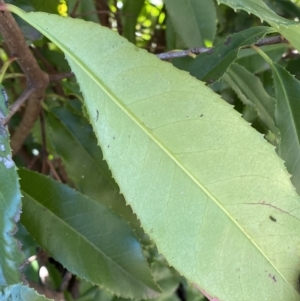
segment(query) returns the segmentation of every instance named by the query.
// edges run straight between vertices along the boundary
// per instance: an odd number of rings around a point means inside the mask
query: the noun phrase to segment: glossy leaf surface
[[[254,27],[235,34],[229,37],[221,44],[217,46],[210,51],[202,54],[196,57],[189,68],[190,74],[201,80],[206,81],[209,83],[213,83],[221,77],[235,60],[237,57],[239,48],[246,45],[250,45],[256,42],[265,35],[273,31],[270,27]]]
[[[115,294],[130,298],[150,298],[158,295],[158,289],[153,281],[146,261],[143,256],[140,245],[131,230],[125,222],[105,207],[97,202],[54,180],[22,168],[20,172],[22,192],[24,196],[23,201],[23,213],[21,217],[22,222],[30,233],[44,249],[48,251],[53,257],[64,265],[68,270],[93,283],[103,286]]]
[[[298,254],[300,223],[300,202],[282,161],[271,146],[225,102],[202,83],[188,75],[131,44],[114,32],[82,21],[37,13],[26,14],[16,8],[10,8],[20,16],[37,28],[63,50],[82,89],[90,119],[106,159],[126,199],[138,216],[145,230],[154,240],[160,251],[172,265],[190,281],[197,284],[212,299],[226,301],[260,301],[264,299],[284,301],[300,300],[298,285],[300,261]]]
[[[17,229],[16,223],[19,219],[21,211],[21,195],[19,187],[17,171],[14,162],[12,158],[9,140],[9,133],[6,127],[2,125],[2,123],[7,113],[6,101],[2,86],[1,84],[0,91],[0,180],[1,178],[0,185],[0,287],[17,283],[21,281],[20,267],[23,263],[25,259],[21,251],[21,247],[13,236]]]
[[[216,16],[215,5],[213,0],[198,1],[199,0],[164,0],[167,10],[174,26],[181,39],[185,45],[185,47],[200,47],[204,46],[205,40],[212,42],[214,38],[216,31]]]

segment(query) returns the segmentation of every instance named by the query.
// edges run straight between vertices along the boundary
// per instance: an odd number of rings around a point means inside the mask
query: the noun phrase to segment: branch
[[[197,55],[211,51],[214,48],[208,48],[202,47],[198,48],[197,47],[186,50],[178,51],[170,51],[165,53],[157,54],[157,55],[160,59],[165,60],[183,57],[194,55]],[[255,45],[258,46],[264,46],[273,44],[284,43],[288,43],[288,41],[282,37],[280,36],[273,36],[275,37],[270,37],[259,40]],[[250,44],[249,46],[243,47],[244,48],[250,48]]]
[[[27,99],[24,96],[30,97],[22,121],[12,137],[11,144],[14,154],[21,148],[23,142],[30,132],[30,131],[39,115],[41,107],[41,102],[43,99],[45,90],[48,85],[49,81],[48,75],[41,70],[36,60],[30,51],[19,27],[9,11],[0,11],[0,31],[8,47],[11,56],[16,57],[19,65],[26,77],[27,83],[27,90],[21,95],[22,101],[18,101],[18,107]],[[5,4],[3,0],[0,0],[0,5],[4,6]],[[18,108],[14,107],[14,111]]]

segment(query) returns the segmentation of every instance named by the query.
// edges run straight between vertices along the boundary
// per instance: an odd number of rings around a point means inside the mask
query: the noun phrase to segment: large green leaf
[[[2,292],[0,290],[0,300],[3,301],[50,301],[50,299],[38,294],[36,291],[26,286],[19,284],[15,284],[17,285],[12,285],[5,288]]]
[[[177,32],[180,36],[182,40],[186,47],[200,47],[205,46],[205,40],[212,42],[214,38],[216,31],[216,16],[215,5],[213,0],[198,1],[199,0],[164,0],[168,13]]]
[[[123,195],[119,193],[119,189],[112,176],[106,163],[103,159],[103,156],[100,148],[97,144],[97,140],[89,122],[69,108],[64,107],[62,108],[54,108],[47,114],[47,123],[50,129],[50,136],[51,142],[57,153],[62,159],[69,177],[73,182],[78,190],[84,194],[100,202],[110,208],[119,215],[125,218],[135,230],[141,238],[143,234],[139,222],[129,206],[127,206]]]
[[[279,129],[281,138],[278,147],[278,152],[285,162],[288,170],[292,176],[291,180],[296,188],[298,193],[300,193],[300,103],[299,99],[300,91],[300,82],[292,75],[281,66],[271,61],[269,57],[260,50],[258,49],[260,53],[266,60],[272,68],[273,75],[276,95],[276,100],[275,121]]]
[[[40,13],[25,13],[15,7],[9,8],[37,28],[64,51],[81,87],[89,115],[104,155],[126,199],[138,216],[145,230],[155,241],[159,250],[173,266],[191,282],[196,283],[207,295],[223,301],[257,301],[266,300],[291,301],[300,300],[298,279],[300,270],[299,245],[300,219],[300,202],[283,163],[268,143],[226,103],[201,82],[143,50],[137,48],[111,30],[87,22]]]
[[[279,16],[273,11],[261,0],[216,0],[219,4],[221,3],[229,6],[236,10],[244,10],[255,15],[261,19],[269,23],[274,29],[280,33],[300,52],[300,26],[298,22],[290,20],[284,18]]]
[[[129,298],[150,298],[158,295],[158,289],[151,277],[150,270],[144,257],[140,245],[132,231],[124,221],[101,204],[58,182],[33,172],[21,168],[20,172],[22,192],[24,196],[23,201],[23,213],[21,217],[22,222],[30,233],[44,249],[48,251],[53,257],[64,265],[70,271],[91,282],[105,287],[113,293]]]
[[[267,128],[273,132],[277,137],[278,131],[275,125],[274,115],[275,113],[275,99],[268,94],[265,90],[260,80],[253,74],[237,63],[233,63],[223,77],[223,80],[228,83],[231,88],[236,92],[239,97],[245,104],[254,106],[255,110],[257,111],[258,115]]]
[[[235,60],[237,57],[239,49],[243,46],[253,44],[261,38],[268,33],[273,32],[272,28],[266,27],[253,27],[235,34],[229,37],[221,44],[217,46],[210,51],[197,56],[190,66],[189,70],[190,74],[201,80],[206,81],[212,83],[219,79],[226,71],[229,67]]]
[[[21,281],[20,267],[25,259],[21,251],[21,247],[13,236],[17,229],[16,223],[19,219],[21,211],[21,196],[16,168],[12,158],[9,140],[9,133],[6,127],[2,125],[7,113],[6,103],[4,91],[2,86],[0,86],[0,287],[17,283]]]

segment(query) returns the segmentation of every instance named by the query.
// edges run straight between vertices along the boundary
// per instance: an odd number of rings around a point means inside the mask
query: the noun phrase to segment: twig
[[[97,12],[98,11],[102,11],[104,10],[109,11],[109,7],[107,1],[105,0],[96,0],[95,3]],[[108,14],[102,14],[98,13],[98,18],[102,26],[110,27],[109,16]]]
[[[72,273],[68,271],[66,271],[65,275],[63,277],[62,282],[59,289],[59,292],[62,292],[67,289],[67,288],[72,277]]]
[[[4,119],[4,124],[7,124],[10,119],[19,109],[30,96],[34,91],[36,89],[32,88],[27,88],[19,97],[12,105],[10,108],[9,113],[5,120]]]
[[[51,161],[47,158],[47,163],[49,166],[54,178],[58,181],[62,183],[62,181],[56,170]]]
[[[211,51],[212,51],[213,48],[208,48],[202,47],[198,48],[197,47],[189,49],[180,51],[171,51],[164,53],[157,54],[157,55],[160,59],[165,60],[183,57],[189,56],[192,54],[197,55]],[[255,45],[258,46],[264,46],[273,44],[284,43],[288,43],[288,41],[282,37],[280,36],[273,36],[275,37],[270,37],[259,40]],[[243,47],[244,48],[249,48],[250,46],[251,45]]]
[[[27,78],[27,89],[25,90],[32,92],[27,94],[30,96],[22,121],[12,137],[11,144],[14,154],[21,148],[23,142],[30,132],[39,114],[41,106],[41,100],[43,99],[45,90],[48,85],[49,81],[48,75],[41,70],[36,60],[28,48],[26,42],[20,29],[10,12],[6,11],[0,11],[0,31],[10,51],[10,56],[16,57],[18,58],[17,62]],[[5,5],[4,1],[0,0],[0,4],[3,8]],[[33,92],[30,90],[33,89]]]
[[[117,0],[114,0],[114,4],[117,10],[117,11],[118,12],[114,13],[114,17],[117,23],[117,29],[119,34],[122,35],[123,33],[123,26],[121,18],[119,12],[120,12],[118,7],[117,4]]]

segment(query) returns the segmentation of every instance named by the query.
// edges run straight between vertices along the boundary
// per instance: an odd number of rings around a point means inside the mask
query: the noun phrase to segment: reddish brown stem
[[[14,154],[22,147],[23,142],[30,132],[35,122],[39,115],[41,107],[41,102],[43,99],[45,90],[48,85],[49,81],[48,75],[41,70],[36,60],[30,51],[19,27],[9,11],[2,11],[0,14],[0,31],[10,52],[10,56],[19,58],[16,60],[26,77],[27,83],[27,91],[32,90],[28,103],[22,121],[12,137],[11,144]],[[4,1],[0,0],[0,5],[4,6]]]

